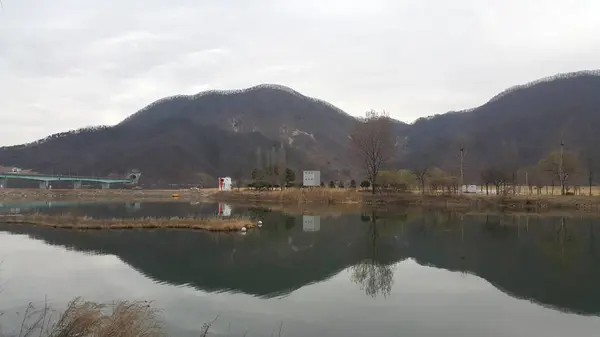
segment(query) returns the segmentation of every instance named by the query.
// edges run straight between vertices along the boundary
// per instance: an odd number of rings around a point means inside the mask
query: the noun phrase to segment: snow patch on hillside
[[[292,131],[292,137],[295,137],[300,135],[304,135],[310,137],[314,142],[315,138],[314,135],[311,133],[306,132],[298,129],[294,129],[296,130]]]

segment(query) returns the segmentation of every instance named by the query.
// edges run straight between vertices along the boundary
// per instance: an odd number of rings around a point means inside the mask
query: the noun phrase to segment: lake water
[[[264,227],[246,233],[218,234],[180,230],[110,231],[85,232],[0,224],[0,329],[8,335],[20,326],[20,316],[29,302],[61,308],[76,296],[105,303],[115,300],[152,300],[159,309],[167,330],[172,336],[197,336],[202,324],[219,316],[211,331],[218,336],[270,336],[282,326],[282,337],[313,336],[442,336],[446,337],[513,336],[598,336],[600,329],[600,219],[493,215],[467,215],[410,209],[366,214],[357,213],[315,216],[293,216],[262,210],[238,208],[230,205],[175,203],[149,204],[58,204],[0,205],[0,212],[37,212],[83,214],[98,217],[120,217],[214,215],[219,213],[251,215],[264,221]]]

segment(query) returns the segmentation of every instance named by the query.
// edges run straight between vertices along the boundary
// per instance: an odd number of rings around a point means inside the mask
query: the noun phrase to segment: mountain
[[[474,109],[456,112],[450,112],[418,120],[406,129],[407,142],[406,147],[408,153],[404,158],[404,166],[411,167],[429,165],[439,166],[448,170],[457,171],[459,166],[459,150],[462,145],[466,148],[465,164],[468,178],[473,181],[477,181],[481,170],[490,167],[497,167],[511,165],[518,168],[534,165],[549,152],[559,148],[562,137],[567,150],[586,156],[585,151],[590,152],[594,145],[600,143],[600,133],[596,132],[600,127],[600,71],[585,71],[558,75],[511,88],[497,95],[483,105]]]
[[[296,169],[321,169],[326,177],[333,179],[341,173],[350,176],[347,157],[348,147],[348,134],[355,122],[354,118],[328,103],[304,96],[286,87],[270,85],[261,85],[244,90],[232,91],[211,91],[192,96],[174,96],[157,101],[139,111],[115,126],[89,128],[53,135],[33,143],[16,146],[0,148],[0,163],[47,172],[105,175],[116,172],[123,173],[135,168],[143,172],[142,181],[155,183],[182,182],[197,183],[199,175],[214,177],[221,175],[235,175],[238,170],[247,178],[257,162],[256,153],[259,147],[265,155],[273,147],[284,146],[289,167]]]
[[[257,132],[270,139],[283,141],[289,146],[305,153],[318,168],[346,169],[348,162],[348,135],[355,124],[354,118],[336,107],[324,101],[305,96],[289,88],[276,85],[259,85],[248,89],[231,91],[209,91],[191,96],[178,96],[166,98],[153,103],[134,114],[118,125],[140,130],[166,123],[175,118],[183,118],[196,125],[207,126],[238,134]]]
[[[209,91],[189,96],[175,96],[161,99],[145,107],[115,126],[83,129],[54,135],[30,144],[0,148],[0,165],[21,167],[43,172],[107,175],[111,173],[123,173],[135,168],[141,170],[143,182],[160,183],[197,182],[200,176],[234,175],[237,171],[248,177],[255,166],[257,147],[265,153],[283,143],[289,167],[296,169],[320,169],[324,180],[334,179],[361,178],[360,168],[349,154],[348,136],[356,122],[355,118],[326,102],[306,96],[286,87],[275,85],[260,85],[248,89],[229,91]],[[600,71],[585,71],[558,75],[508,89],[477,108],[422,118],[411,124],[393,121],[393,135],[405,139],[402,155],[389,166],[413,168],[437,166],[449,171],[459,171],[458,151],[461,146],[466,147],[465,172],[468,181],[477,182],[482,169],[510,165],[518,168],[533,165],[549,152],[557,148],[562,137],[567,149],[587,158],[596,157],[592,146],[600,141],[600,134],[594,131],[600,127]]]

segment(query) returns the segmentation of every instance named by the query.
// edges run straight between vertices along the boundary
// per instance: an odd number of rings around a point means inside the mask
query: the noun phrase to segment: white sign
[[[321,181],[320,178],[320,171],[311,170],[309,171],[303,171],[303,186],[310,186],[308,187],[320,186]]]
[[[465,193],[477,193],[477,186],[475,185],[463,185],[462,187],[462,191]]]

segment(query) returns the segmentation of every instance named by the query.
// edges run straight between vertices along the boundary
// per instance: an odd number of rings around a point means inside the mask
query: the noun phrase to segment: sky
[[[1,0],[0,25],[0,146],[33,141],[53,133],[94,125],[112,125],[157,99],[177,94],[191,94],[210,89],[236,89],[266,83],[286,85],[306,95],[326,100],[353,115],[361,115],[368,109],[385,110],[393,117],[409,123],[420,117],[479,106],[496,94],[509,87],[559,73],[600,68],[600,1],[594,0],[411,0],[23,0]]]

